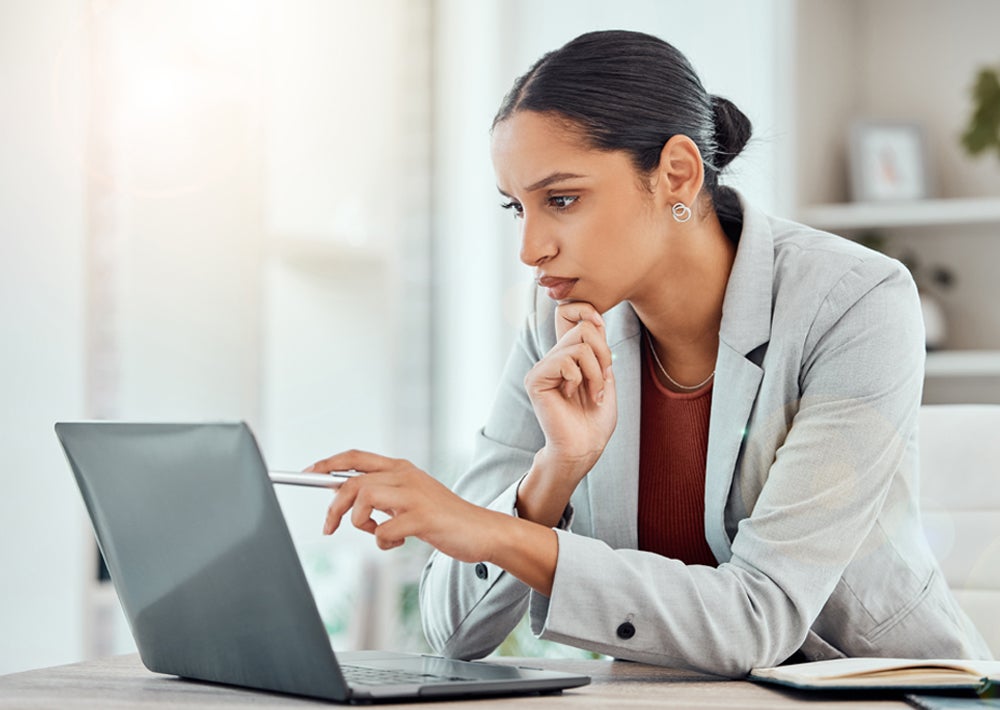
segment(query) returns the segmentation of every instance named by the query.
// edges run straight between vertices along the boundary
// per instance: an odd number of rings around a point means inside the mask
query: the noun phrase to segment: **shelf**
[[[954,350],[931,352],[927,354],[925,372],[926,377],[989,377],[1000,376],[1000,351],[986,350]]]
[[[851,229],[968,224],[1000,222],[1000,198],[966,198],[938,199],[906,202],[822,204],[805,207],[799,211],[798,219],[805,224],[820,229]]]

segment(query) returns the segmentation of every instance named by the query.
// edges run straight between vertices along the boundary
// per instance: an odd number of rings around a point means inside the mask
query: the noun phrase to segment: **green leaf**
[[[982,68],[977,76],[972,90],[973,102],[973,112],[968,125],[961,138],[962,145],[973,156],[994,148],[1000,157],[1000,72],[992,68]]]

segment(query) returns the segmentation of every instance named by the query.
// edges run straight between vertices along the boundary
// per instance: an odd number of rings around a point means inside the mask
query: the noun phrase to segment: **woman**
[[[331,504],[324,532],[331,534],[349,509],[353,525],[374,534],[380,548],[392,548],[414,535],[435,547],[420,585],[423,621],[430,644],[447,655],[469,658],[491,653],[527,611],[538,636],[628,659],[735,676],[784,661],[798,651],[808,660],[845,656],[989,657],[984,642],[955,602],[921,533],[916,496],[916,426],[923,376],[923,332],[916,288],[900,263],[846,240],[763,215],[719,182],[719,173],[742,149],[750,135],[750,121],[728,101],[707,94],[685,57],[660,39],[629,31],[585,34],[541,59],[513,85],[494,122],[491,150],[499,189],[521,227],[521,259],[536,272],[535,306],[511,355],[489,421],[480,432],[474,464],[452,492],[409,463],[363,452],[346,452],[318,462],[310,470],[356,469],[368,473],[344,484]],[[391,516],[379,525],[370,517],[375,509]]]

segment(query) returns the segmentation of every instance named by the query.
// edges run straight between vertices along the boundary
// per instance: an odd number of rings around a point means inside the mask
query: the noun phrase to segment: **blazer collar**
[[[720,329],[720,340],[738,353],[745,355],[769,341],[770,337],[774,262],[774,242],[768,217],[750,205],[743,196],[738,195],[743,212],[743,228],[735,259],[724,296],[722,319]]]
[[[730,490],[751,415],[764,374],[760,364],[762,357],[747,357],[770,340],[774,267],[774,241],[768,218],[748,204],[740,194],[743,213],[743,229],[725,294],[711,410],[705,484],[705,530],[706,540],[720,564],[731,558],[731,541],[726,530],[725,513]]]
[[[591,512],[592,534],[615,549],[636,549],[638,545],[637,523],[641,397],[641,324],[631,305],[624,301],[605,314],[608,342],[611,348],[616,388],[620,395],[618,399],[618,423],[605,448],[604,454],[584,480]]]

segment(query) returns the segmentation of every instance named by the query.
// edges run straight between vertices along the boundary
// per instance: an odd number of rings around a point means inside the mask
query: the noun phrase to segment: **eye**
[[[514,210],[514,218],[523,217],[523,206],[519,203],[514,201],[510,201],[502,204],[501,203],[501,207],[506,210]]]
[[[555,195],[548,198],[549,205],[560,211],[565,210],[572,206],[579,198],[578,196]]]

